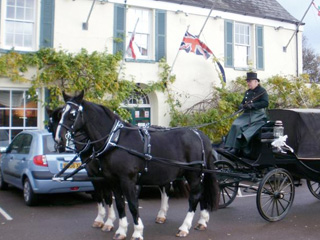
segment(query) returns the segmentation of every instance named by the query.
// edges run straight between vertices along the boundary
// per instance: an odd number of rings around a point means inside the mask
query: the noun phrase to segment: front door
[[[135,125],[142,126],[144,126],[150,124],[150,120],[151,116],[150,107],[136,107],[132,108],[127,108],[128,111],[130,111],[132,118],[132,119],[130,122]]]

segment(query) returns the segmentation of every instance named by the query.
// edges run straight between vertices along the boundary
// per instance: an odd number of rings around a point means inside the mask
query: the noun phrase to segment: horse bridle
[[[72,125],[70,127],[64,124],[59,122],[59,124],[57,124],[64,128],[71,134],[66,134],[65,138],[66,138],[67,142],[69,139],[69,141],[71,140],[75,143],[82,145],[87,145],[87,143],[79,142],[71,138],[74,136],[76,132],[74,129],[74,126],[83,111],[83,106],[67,100],[66,105],[72,105],[76,107],[76,115]],[[110,133],[100,139],[94,141],[90,141],[89,145],[100,142],[104,140],[109,137]]]
[[[73,134],[75,133],[74,128],[74,126],[77,121],[79,117],[79,113],[82,113],[83,108],[82,105],[79,105],[70,101],[67,101],[66,104],[68,105],[72,105],[76,107],[77,107],[76,117],[75,118],[72,125],[70,127],[66,125],[63,123],[59,122],[58,126],[59,125],[63,127],[69,131],[70,131],[72,135]]]

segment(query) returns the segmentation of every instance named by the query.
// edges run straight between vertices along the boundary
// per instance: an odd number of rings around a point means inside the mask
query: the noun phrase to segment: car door
[[[6,157],[5,155],[4,174],[6,175],[5,179],[6,179],[8,183],[10,183],[22,189],[22,185],[21,176],[23,173],[25,168],[27,168],[28,164],[28,155],[30,151],[30,147],[32,142],[32,136],[29,134],[19,134],[12,142],[9,146],[7,152]]]

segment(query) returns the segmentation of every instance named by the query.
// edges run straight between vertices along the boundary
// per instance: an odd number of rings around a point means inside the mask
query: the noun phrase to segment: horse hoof
[[[92,225],[93,228],[102,228],[104,224],[103,222],[94,221],[94,223]]]
[[[197,227],[196,225],[194,229],[196,230],[203,231],[207,229],[208,228],[204,225],[199,223],[198,225],[197,223]]]
[[[101,230],[105,232],[111,232],[113,230],[113,226],[108,225],[104,225]]]
[[[176,237],[187,237],[188,233],[184,231],[180,230],[176,233]]]
[[[138,238],[140,237],[136,238],[132,237],[131,240],[143,240],[143,238]]]
[[[157,217],[155,222],[159,224],[161,224],[165,223],[166,219],[167,218],[161,217]]]
[[[119,234],[115,234],[113,238],[115,240],[122,240],[126,239],[126,236]]]

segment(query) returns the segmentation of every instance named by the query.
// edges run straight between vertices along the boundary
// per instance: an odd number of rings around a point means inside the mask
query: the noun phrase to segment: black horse
[[[209,218],[208,210],[217,209],[218,205],[219,190],[217,181],[213,172],[206,171],[214,169],[211,151],[212,149],[210,141],[202,132],[190,128],[154,129],[138,128],[132,125],[125,123],[116,115],[106,107],[83,100],[83,92],[74,98],[64,94],[66,105],[63,110],[55,138],[56,142],[64,146],[66,142],[66,134],[68,130],[74,134],[83,130],[93,144],[93,151],[99,159],[103,174],[110,184],[115,197],[119,218],[119,227],[115,235],[114,239],[122,239],[126,237],[128,224],[125,214],[124,196],[127,200],[129,208],[133,217],[134,227],[133,239],[143,239],[143,224],[139,216],[138,203],[138,198],[136,190],[136,184],[151,185],[165,185],[183,176],[187,181],[190,189],[189,208],[187,215],[177,234],[180,237],[185,237],[189,232],[197,205],[200,201],[201,214],[196,229],[201,230],[206,229]],[[189,169],[191,163],[193,168]]]
[[[73,141],[75,146],[75,150],[80,154],[80,158],[83,163],[88,162],[86,169],[89,177],[93,178],[92,182],[94,187],[94,191],[93,198],[97,200],[98,208],[98,214],[93,223],[91,227],[98,228],[102,228],[102,231],[109,231],[113,230],[114,225],[113,223],[116,218],[112,202],[112,194],[111,187],[109,186],[107,181],[102,182],[100,181],[94,181],[95,177],[101,178],[102,173],[98,170],[100,166],[98,161],[90,159],[92,152],[93,148],[89,141],[88,137],[84,131],[78,131],[73,137]],[[161,206],[156,218],[156,223],[163,224],[166,220],[166,218],[169,207],[168,202],[169,198],[169,194],[172,188],[177,195],[178,193],[183,196],[187,195],[188,190],[185,188],[185,184],[182,180],[178,180],[171,184],[171,183],[164,186],[158,186],[161,194]],[[48,128],[49,132],[55,137],[58,125],[63,111],[62,107],[53,110],[46,108],[49,117]],[[107,210],[108,215],[107,219],[104,223],[104,219],[106,215],[105,204],[107,205],[108,211]],[[60,147],[60,151],[65,151],[65,147]]]
[[[113,206],[111,187],[109,186],[107,181],[94,181],[93,179],[92,183],[94,188],[93,197],[97,202],[98,213],[91,227],[100,228],[104,231],[108,232],[112,230],[114,226],[113,222],[115,221],[116,217],[115,212]],[[78,131],[74,137],[75,141],[75,145],[76,151],[80,154],[80,158],[82,163],[89,162],[86,166],[86,170],[89,177],[94,178],[99,177],[103,177],[99,170],[99,162],[95,161],[89,161],[90,157],[92,153],[92,147],[89,142],[88,138],[84,132]],[[46,108],[49,118],[48,127],[48,131],[52,133],[54,139],[56,132],[57,128],[60,120],[63,108],[58,108],[55,110],[51,110],[48,108]],[[107,220],[104,222],[106,216],[106,212],[105,205],[107,206],[107,214],[108,212]],[[66,149],[63,147],[58,150],[63,151]]]

